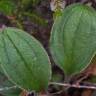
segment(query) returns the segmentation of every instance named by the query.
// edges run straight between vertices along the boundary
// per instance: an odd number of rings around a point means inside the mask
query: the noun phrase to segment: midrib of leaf
[[[27,69],[28,68],[27,72],[28,70],[29,72],[32,76],[32,72],[31,69],[28,65],[26,61],[23,56],[18,49],[15,44],[7,33],[6,31],[6,35],[10,41],[13,45],[17,52],[20,56],[21,59],[24,63]]]
[[[83,12],[82,10],[78,21],[78,22],[77,26],[75,30],[73,39],[71,40],[73,40],[72,45],[72,51],[71,56],[72,54],[71,58],[72,56],[72,60],[74,60],[73,53],[74,55],[74,47],[76,44],[76,39],[77,35],[76,37],[77,34],[75,34],[79,31],[77,31],[79,27],[80,23],[81,24],[80,20],[81,22]],[[75,61],[71,62],[74,63],[74,62]],[[78,66],[73,66],[76,67]],[[75,39],[74,40],[74,38],[75,38]],[[73,70],[72,69],[72,71],[73,71]]]
[[[29,43],[29,41],[26,39],[21,34],[19,34],[17,32],[14,31],[17,36],[23,39],[30,47],[33,50],[33,53],[34,53],[35,57],[37,59],[36,61],[38,64],[42,64],[41,60],[39,60],[38,55],[36,55],[37,54],[31,44]],[[35,39],[34,36],[33,39]],[[50,71],[50,74],[51,74],[51,71]],[[42,46],[41,47],[42,47]],[[47,55],[47,54],[46,54]],[[47,57],[48,57],[48,56]],[[49,60],[48,60],[49,61]],[[50,62],[49,63],[50,63]],[[50,77],[51,78],[51,77]],[[39,80],[40,81],[40,80]]]
[[[65,23],[64,23],[60,26],[65,26],[67,22],[67,21],[69,18],[69,17],[73,16],[71,15],[73,12],[74,10],[72,9],[75,9],[75,5],[70,11],[69,9],[65,12],[69,12],[71,13],[68,15],[66,15],[63,13],[66,17],[64,19],[66,18]],[[53,35],[51,35],[55,37],[51,38],[54,39],[50,41],[55,41],[56,37],[55,36],[56,33],[57,35],[57,30],[56,32],[52,32]],[[62,38],[64,38],[64,31],[63,33],[64,29],[62,28],[61,27],[61,32],[63,32]],[[54,60],[58,59],[58,57],[56,53],[57,52],[52,52],[57,58]],[[60,21],[61,22],[63,20],[61,16]],[[65,54],[66,51],[63,50],[64,54]],[[65,48],[64,44],[63,43],[63,48]],[[62,66],[62,63],[59,65]],[[70,12],[71,10],[72,12]],[[69,5],[69,7],[70,7],[70,6]],[[67,14],[68,13],[66,13],[66,14]],[[63,16],[63,15],[62,14],[62,16]],[[58,18],[57,17],[57,19],[58,19]],[[54,56],[54,58],[55,58],[55,57]],[[62,68],[62,67],[61,66],[61,68]]]
[[[30,47],[31,48],[35,58],[36,58],[37,62],[38,60],[37,61],[38,57],[37,59],[38,56],[36,54],[34,49],[26,39],[22,36],[21,35],[14,31],[14,33],[19,37],[23,39],[21,40],[24,40]]]
[[[40,59],[39,61],[38,55],[35,54],[37,54],[34,49],[31,45],[27,40],[28,39],[25,39],[22,35],[17,33],[17,32],[14,31],[15,34],[27,43],[25,44],[28,44],[29,46],[33,51],[32,51],[36,59],[36,62],[39,64],[42,64],[40,63],[41,61]],[[31,68],[32,67],[27,68],[30,69],[31,73],[31,74],[29,74],[33,76],[31,77],[36,78],[35,81],[36,82],[40,81],[41,80],[36,80],[39,79],[35,76],[37,75],[32,75],[33,73],[32,74]],[[27,62],[24,60],[24,58],[22,54],[19,52],[19,54],[21,54],[22,58],[22,60],[23,60],[26,62],[24,62],[26,65],[27,67]],[[19,48],[15,48],[17,49],[17,51],[20,51],[18,49]],[[11,40],[13,44],[15,43]],[[15,44],[14,47],[16,47],[16,46]],[[6,33],[8,36],[7,32]],[[10,37],[9,36],[9,38],[10,38]]]
[[[16,31],[15,33],[16,35],[24,40],[30,47],[33,51],[33,53],[35,57],[37,60],[36,59],[37,63],[41,64],[40,61],[42,60],[39,60],[38,56],[34,49],[27,39],[25,39],[22,35],[17,33]],[[35,39],[34,36],[33,38]]]
[[[6,44],[4,39],[4,30],[2,31],[2,41],[4,45],[4,49],[6,54],[6,57],[8,61],[7,63],[10,64],[10,59],[9,59],[9,56],[7,51]],[[3,65],[2,67],[4,71],[7,74],[7,77],[11,79],[6,72],[5,69],[3,68]],[[22,76],[20,74],[18,74],[20,77],[21,78]],[[25,80],[22,78],[22,80]],[[16,83],[12,80],[14,83]],[[2,64],[1,64],[2,65]]]
[[[73,17],[72,16],[71,14],[74,12],[75,8],[76,7],[72,8],[69,12],[71,13],[67,15],[66,14],[66,18],[65,21],[62,26],[65,26],[69,18]],[[63,32],[62,38],[64,38],[64,28],[62,28],[61,32]],[[65,48],[64,42],[63,44],[63,48]],[[63,52],[66,54],[66,50]],[[69,62],[71,63],[70,59]],[[67,56],[68,55],[66,55],[66,56]],[[71,55],[71,57],[72,57],[72,56]],[[68,61],[67,60],[67,62],[68,62]],[[70,65],[69,64],[69,66],[70,66]]]
[[[14,33],[19,37],[23,39],[21,40],[24,40],[30,47],[33,51],[33,53],[35,57],[37,60],[35,61],[39,64],[42,64],[41,60],[39,59],[37,54],[32,46],[32,44],[30,44],[28,40],[24,38],[21,34],[18,34],[18,33],[14,31]],[[36,39],[34,37],[31,39]],[[43,49],[42,45],[41,48]],[[49,61],[48,59],[49,63],[51,62]],[[51,70],[50,73],[51,75]],[[47,53],[45,54],[47,55]],[[49,78],[51,78],[50,76]],[[45,50],[45,52],[46,52],[46,51]],[[49,56],[47,56],[47,57],[48,57]],[[37,80],[37,77],[36,78]],[[36,81],[36,80],[35,79],[35,81]],[[38,83],[38,80],[37,81]],[[40,81],[40,80],[39,79],[39,81]]]
[[[36,53],[34,49],[31,44],[26,40],[28,39],[26,39],[22,36],[16,32],[14,30],[14,33],[19,37],[23,39],[21,40],[24,40],[30,47],[33,51],[32,51],[34,55],[35,59],[36,57],[36,62],[40,64],[40,61],[42,61],[38,59],[38,55],[36,55]]]

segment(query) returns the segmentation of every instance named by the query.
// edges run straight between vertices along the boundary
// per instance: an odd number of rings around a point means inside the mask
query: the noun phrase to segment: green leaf
[[[63,11],[63,12],[61,17],[58,17],[54,23],[51,34],[50,45],[51,52],[54,59],[57,65],[58,65],[64,70],[66,75],[71,75],[75,73],[78,73],[86,68],[89,64],[92,58],[95,54],[96,50],[96,11],[92,8],[87,6],[87,5],[78,4],[74,4],[69,6]]]
[[[4,70],[6,75],[8,76],[11,81],[21,88],[23,88],[29,91],[36,90],[36,91],[40,91],[46,89],[51,76],[51,65],[49,60],[47,54],[44,49],[38,41],[34,38],[25,32],[24,32],[21,30],[14,28],[6,28],[2,30],[0,37],[0,57],[1,65],[3,69]]]
[[[0,12],[1,12],[6,15],[12,15],[13,14],[15,9],[15,5],[12,1],[6,0],[1,0],[0,3]]]

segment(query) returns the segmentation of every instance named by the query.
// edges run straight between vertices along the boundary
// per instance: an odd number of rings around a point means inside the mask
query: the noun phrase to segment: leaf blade
[[[96,15],[95,10],[87,6],[80,4],[73,4],[65,9],[63,13],[62,13],[63,15],[56,20],[54,25],[53,26],[50,42],[50,47],[52,55],[55,60],[56,63],[64,70],[67,75],[69,75],[80,72],[82,70],[87,67],[93,55],[95,55],[96,45],[95,38],[96,40],[96,27],[95,29],[96,22],[96,18],[95,20]]]
[[[49,60],[47,55],[44,49],[39,42],[32,37],[26,33],[20,30],[12,28],[5,28],[3,32],[2,31],[3,42],[5,50],[3,48],[3,50],[2,54],[6,56],[3,57],[2,55],[2,64],[1,64],[7,75],[15,83],[19,86],[19,87],[24,88],[29,91],[30,91],[34,90],[39,91],[47,87],[48,85],[49,80],[51,75],[51,68]],[[14,68],[14,71],[9,71],[12,70],[13,70]],[[15,79],[18,78],[17,80]],[[43,79],[44,78],[46,79]]]

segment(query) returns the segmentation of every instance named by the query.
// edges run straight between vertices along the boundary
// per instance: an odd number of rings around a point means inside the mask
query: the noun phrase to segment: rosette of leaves
[[[58,66],[64,70],[65,74],[68,76],[72,75],[76,73],[78,73],[85,69],[90,63],[95,54],[96,50],[96,11],[92,8],[86,5],[78,4],[73,4],[64,9],[62,13],[62,16],[57,18],[56,19],[53,26],[51,33],[50,46],[50,48],[53,58]]]
[[[38,92],[47,88],[49,80],[50,80],[51,74],[51,67],[49,59],[47,55],[47,54],[42,46],[36,39],[25,32],[24,32],[21,30],[15,28],[11,28],[9,27],[1,30],[0,37],[0,62],[1,66],[4,71],[4,72],[9,79],[11,81],[20,88],[25,90],[30,91],[34,90]]]

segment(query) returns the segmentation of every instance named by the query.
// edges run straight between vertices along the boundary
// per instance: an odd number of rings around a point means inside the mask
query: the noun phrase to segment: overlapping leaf
[[[92,8],[85,5],[79,4],[74,4],[69,6],[68,6],[63,12],[61,17],[57,18],[53,26],[51,35],[50,46],[51,52],[54,59],[57,65],[58,65],[64,70],[67,75],[70,75],[81,71],[89,65],[89,63],[94,55],[95,55],[96,49],[96,11]]]
[[[50,79],[51,71],[50,63],[47,55],[44,49],[39,42],[25,32],[22,32],[24,31],[13,28],[4,28],[1,33],[0,36],[0,59],[1,65],[5,72],[5,73],[11,81],[21,88],[23,88],[29,91],[35,90],[38,91],[45,89],[48,85],[49,79]]]

